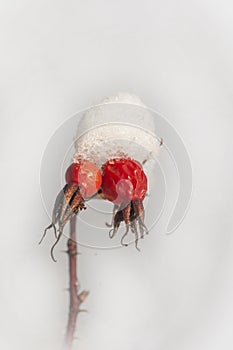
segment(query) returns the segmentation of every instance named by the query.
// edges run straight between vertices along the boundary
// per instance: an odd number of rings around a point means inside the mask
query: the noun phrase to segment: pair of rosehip
[[[144,221],[144,210],[143,203],[147,190],[147,178],[140,163],[130,158],[115,158],[108,161],[99,169],[94,162],[81,159],[76,163],[71,164],[68,168],[65,176],[66,184],[57,197],[54,205],[52,217],[52,223],[45,229],[44,236],[48,228],[53,228],[57,239],[51,250],[51,254],[54,261],[53,249],[61,237],[65,224],[75,215],[81,210],[85,208],[85,201],[96,196],[110,201],[114,203],[113,218],[111,226],[114,226],[109,233],[110,238],[114,237],[122,221],[124,221],[126,226],[126,231],[121,240],[121,244],[127,246],[124,240],[130,229],[135,234],[135,245],[138,250],[139,233],[141,239],[147,231]],[[57,232],[56,225],[58,225],[58,235]]]

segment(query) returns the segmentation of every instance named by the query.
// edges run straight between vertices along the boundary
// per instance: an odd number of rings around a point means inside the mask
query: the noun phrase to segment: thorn
[[[88,296],[89,295],[89,291],[83,291],[78,295],[78,299],[79,299],[81,303],[85,301],[85,300]]]
[[[69,247],[77,245],[77,244],[73,239],[69,238],[67,242],[67,246]]]
[[[79,309],[79,313],[88,313],[88,310],[84,309]]]
[[[59,252],[63,253],[67,253],[68,255],[69,251],[67,250],[62,250]]]

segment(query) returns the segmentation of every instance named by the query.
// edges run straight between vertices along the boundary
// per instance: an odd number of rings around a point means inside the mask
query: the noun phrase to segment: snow
[[[75,150],[74,161],[78,161],[78,159],[83,158],[94,161],[99,167],[109,159],[117,157],[128,156],[141,162],[150,159],[156,159],[158,152],[160,140],[156,137],[154,119],[151,113],[139,97],[126,93],[121,93],[104,99],[99,104],[92,107],[85,112],[78,126],[75,144]]]

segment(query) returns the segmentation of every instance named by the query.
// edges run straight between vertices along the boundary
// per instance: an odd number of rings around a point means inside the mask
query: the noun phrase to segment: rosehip
[[[113,215],[113,221],[111,225],[113,224],[113,228],[109,233],[110,238],[113,238],[117,231],[122,221],[124,221],[126,225],[126,231],[121,240],[121,244],[127,246],[124,240],[130,228],[135,235],[135,247],[139,250],[137,245],[139,238],[138,227],[140,231],[140,238],[143,238],[145,233],[148,233],[147,229],[144,223],[144,213],[143,200],[145,197],[147,190],[147,178],[143,170],[142,166],[138,161],[128,158],[123,158],[119,159],[115,158],[104,164],[102,168],[103,172],[102,183],[102,192],[103,198],[107,199],[115,204]]]
[[[127,158],[125,159],[113,159],[108,161],[103,167],[102,189],[104,197],[110,201],[114,202],[116,204],[120,205],[123,203],[138,199],[142,201],[145,197],[147,190],[147,178],[144,172],[140,163],[131,159]]]
[[[96,193],[99,189],[101,185],[102,181],[102,176],[97,166],[92,162],[90,161],[84,160],[79,163],[74,163],[69,166],[66,172],[65,178],[68,185],[74,183],[80,185],[82,194],[85,198],[90,197]]]

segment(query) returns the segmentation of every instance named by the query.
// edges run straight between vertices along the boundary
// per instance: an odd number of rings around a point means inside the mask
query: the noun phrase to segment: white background
[[[164,114],[181,135],[191,156],[194,176],[194,193],[189,213],[175,234],[168,237],[156,232],[144,240],[141,255],[132,248],[106,252],[81,249],[79,273],[82,287],[92,291],[84,306],[90,313],[80,315],[75,348],[82,350],[118,349],[181,350],[232,349],[233,343],[232,325],[233,319],[232,239],[233,183],[232,148],[233,62],[233,7],[231,1],[202,0],[126,1],[10,1],[1,2],[0,23],[0,82],[1,100],[0,104],[1,199],[0,310],[0,347],[5,350],[20,349],[61,349],[67,316],[67,257],[60,252],[57,265],[50,260],[49,249],[53,240],[50,234],[42,246],[37,245],[48,219],[41,200],[39,179],[40,161],[47,143],[55,130],[67,117],[104,97],[120,91],[127,91],[139,95],[148,105]],[[59,248],[65,248],[65,238]]]

